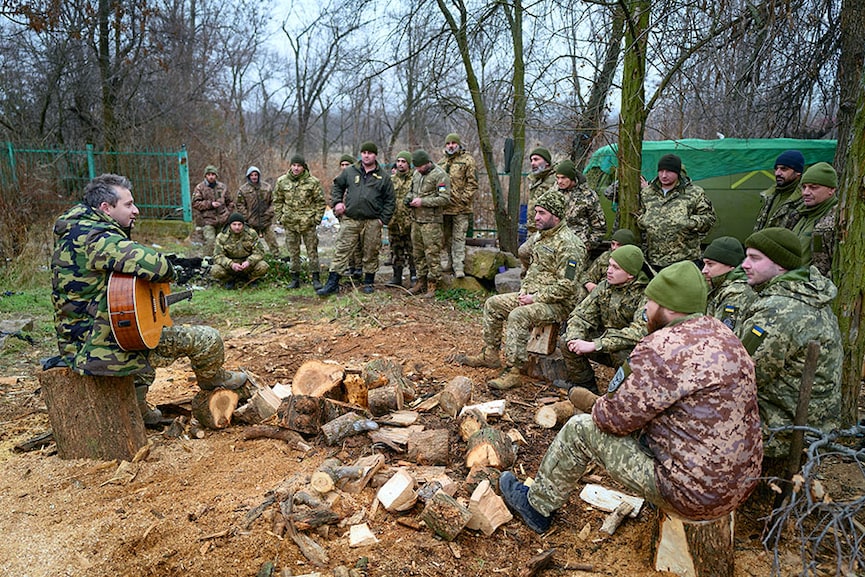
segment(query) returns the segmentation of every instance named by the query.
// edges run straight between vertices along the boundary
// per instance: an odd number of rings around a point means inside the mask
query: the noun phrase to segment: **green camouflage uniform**
[[[568,225],[575,234],[582,239],[588,251],[600,245],[607,232],[606,220],[597,193],[585,184],[577,184],[569,189],[560,191],[568,199],[565,219]]]
[[[508,366],[521,367],[527,359],[526,345],[532,327],[546,324],[562,322],[580,299],[585,296],[585,291],[579,283],[578,274],[585,267],[586,250],[582,240],[574,234],[563,220],[554,228],[534,233],[533,252],[530,266],[521,284],[520,292],[490,296],[485,302],[483,321],[483,337],[486,348],[499,350],[504,321],[508,321],[504,350]],[[518,296],[532,294],[535,303],[521,306],[518,301]]]
[[[163,328],[157,348],[151,351],[122,351],[113,336],[109,319],[107,284],[111,272],[121,272],[154,282],[167,282],[174,278],[174,271],[166,257],[154,249],[130,240],[128,233],[113,218],[100,211],[80,203],[59,217],[54,226],[54,251],[51,262],[52,280],[52,295],[59,352],[70,367],[80,374],[117,376],[136,375],[136,384],[151,382],[154,376],[153,367],[166,365],[180,356],[188,356],[199,379],[208,379],[221,370],[224,357],[223,342],[215,328],[200,326],[176,326]]]
[[[679,180],[674,188],[664,196],[657,178],[640,191],[640,211],[636,220],[637,225],[642,231],[645,254],[649,263],[656,268],[661,268],[682,260],[694,261],[701,258],[701,240],[712,228],[716,221],[716,215],[710,201],[701,187],[694,185],[683,176]]]
[[[442,222],[443,218],[442,211],[449,201],[451,191],[449,176],[439,165],[435,165],[425,176],[415,170],[412,180],[411,193],[405,198],[410,201],[414,198],[421,198],[421,207],[411,207],[413,255],[418,278],[426,278],[432,282],[438,282],[442,275],[440,255],[443,241]]]
[[[279,177],[274,188],[273,201],[276,221],[284,227],[286,237],[285,241],[290,263],[290,272],[301,273],[300,246],[303,241],[309,261],[309,272],[318,273],[320,269],[318,247],[317,227],[321,222],[326,207],[322,185],[318,179],[314,177],[306,169],[297,177],[290,172]]]
[[[644,291],[649,279],[642,270],[634,279],[619,285],[610,285],[607,280],[602,280],[590,294],[572,310],[568,318],[566,332],[560,340],[560,347],[567,370],[569,382],[577,384],[594,382],[594,372],[588,360],[616,368],[625,361],[633,348],[647,333],[647,327],[642,315],[646,302]],[[576,339],[590,341],[596,345],[596,352],[585,355],[575,354],[567,348],[567,342]]]
[[[266,244],[266,250],[274,254],[279,254],[279,246],[274,232],[272,228],[275,212],[273,205],[273,192],[272,187],[269,183],[262,181],[259,172],[259,183],[253,184],[248,180],[242,185],[231,199],[232,209],[243,216],[246,224],[262,236]]]
[[[736,267],[727,273],[713,278],[709,281],[709,288],[707,300],[707,315],[712,316],[720,320],[733,331],[741,312],[757,297],[747,281],[747,277],[741,267]]]
[[[408,265],[413,269],[415,261],[413,256],[412,239],[412,221],[410,210],[405,204],[405,198],[411,193],[413,177],[412,170],[404,174],[397,172],[391,177],[393,183],[395,198],[395,208],[394,213],[388,225],[388,236],[392,257],[392,263],[394,267],[403,267]]]
[[[763,430],[766,456],[773,457],[787,456],[789,449],[789,432],[777,435],[769,442],[770,428],[791,425],[796,411],[807,345],[812,340],[819,342],[820,350],[808,411],[808,425],[826,431],[838,427],[841,408],[841,394],[840,389],[843,352],[841,335],[831,304],[838,292],[832,281],[822,276],[815,267],[789,271],[755,288],[757,297],[745,311],[736,326],[736,333],[752,356],[756,366],[758,399]]]
[[[583,286],[590,282],[596,285],[606,279],[606,275],[613,249],[609,249],[598,256],[580,276],[580,281]]]
[[[526,177],[529,183],[528,190],[528,199],[526,209],[526,227],[528,235],[525,242],[518,247],[518,256],[522,266],[523,271],[527,271],[530,264],[532,251],[531,242],[533,235],[536,230],[534,222],[535,206],[537,199],[551,188],[556,187],[556,176],[554,166],[550,166],[545,169],[537,173],[531,173]]]
[[[762,451],[753,362],[734,334],[716,319],[702,315],[690,315],[644,337],[633,350],[626,365],[620,369],[607,394],[597,400],[590,415],[574,415],[558,433],[543,458],[533,485],[528,489],[528,502],[541,514],[548,515],[565,504],[591,460],[599,461],[613,479],[661,508],[670,510],[689,520],[717,519],[735,509],[755,487],[761,472]]]
[[[473,201],[479,187],[478,183],[476,162],[468,152],[461,148],[454,155],[446,155],[438,164],[449,175],[451,190],[449,204],[444,208],[443,215],[443,245],[447,258],[455,273],[464,271],[466,237],[473,209]]]
[[[825,276],[831,278],[831,268],[834,251],[837,243],[836,228],[836,213],[838,202],[838,197],[834,195],[814,207],[807,207],[802,200],[797,204],[795,214],[791,215],[788,221],[788,226],[799,238],[802,245],[803,266],[813,265]]]
[[[205,179],[197,185],[193,191],[191,201],[194,225],[200,230],[204,240],[204,253],[206,257],[212,255],[215,238],[226,222],[231,212],[231,207],[227,192],[227,188],[225,184],[217,180],[212,188]],[[216,207],[211,206],[214,201],[220,201],[222,206]]]
[[[797,203],[801,201],[802,196],[801,181],[798,177],[796,180],[781,187],[773,186],[761,193],[761,209],[755,221],[754,232],[771,227],[787,227],[786,222],[795,212]]]
[[[214,252],[211,274],[213,278],[221,282],[232,281],[253,281],[264,276],[268,270],[268,264],[264,261],[265,249],[257,232],[250,227],[245,226],[239,234],[228,228],[217,236]],[[248,261],[250,266],[242,271],[236,271],[231,268],[232,263],[242,264],[244,261]]]

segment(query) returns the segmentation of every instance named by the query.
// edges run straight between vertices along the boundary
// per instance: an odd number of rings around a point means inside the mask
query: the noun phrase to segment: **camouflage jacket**
[[[654,457],[656,482],[661,495],[682,516],[693,520],[713,519],[734,510],[750,493],[758,482],[763,454],[754,365],[747,352],[732,332],[716,319],[700,314],[688,316],[646,336],[637,345],[610,385],[609,392],[594,403],[592,418],[600,430],[621,436],[639,432]]]
[[[568,198],[565,219],[568,225],[575,234],[582,239],[588,250],[600,245],[607,232],[606,220],[597,193],[585,184],[579,184],[569,189],[561,192]]]
[[[414,198],[421,198],[421,207],[410,207],[412,222],[425,223],[443,223],[443,210],[449,200],[451,192],[450,181],[446,172],[439,165],[435,165],[425,176],[415,170],[412,180],[412,188],[410,193],[406,198],[409,202]]]
[[[308,170],[304,170],[300,175],[296,177],[290,173],[280,176],[276,182],[273,194],[273,203],[276,222],[282,225],[286,230],[298,233],[313,229],[320,224],[326,208],[323,189],[319,180],[311,175]]]
[[[332,189],[332,206],[343,202],[345,206],[345,217],[356,220],[370,220],[377,219],[387,226],[394,213],[395,207],[394,189],[390,176],[380,165],[370,172],[366,172],[361,163],[357,162],[345,168],[341,174],[334,179],[334,185]]]
[[[268,228],[274,221],[273,191],[271,185],[264,181],[254,184],[247,180],[238,190],[230,200],[233,210],[241,214],[244,218],[248,226],[260,232]]]
[[[701,257],[701,240],[712,228],[716,221],[716,216],[710,200],[706,196],[702,188],[694,185],[684,178],[680,179],[676,187],[664,195],[657,178],[641,190],[639,200],[640,210],[635,221],[642,232],[647,260],[651,265],[666,266],[682,260],[695,260]]]
[[[442,167],[450,178],[451,188],[450,202],[444,209],[443,214],[448,215],[471,213],[473,209],[473,201],[479,187],[478,183],[476,162],[472,156],[461,147],[454,155],[447,155],[438,162],[438,166]]]
[[[154,249],[130,240],[128,233],[113,218],[98,210],[80,203],[60,216],[54,224],[54,250],[51,261],[52,283],[52,298],[55,314],[55,326],[60,354],[74,370],[82,374],[123,376],[151,369],[147,357],[148,351],[122,351],[111,332],[108,304],[108,283],[111,272],[132,274],[147,281],[166,282],[174,278],[174,270],[166,257]]]
[[[408,173],[402,174],[398,172],[391,176],[394,190],[395,200],[395,206],[394,213],[388,225],[389,232],[399,235],[406,235],[410,234],[411,224],[411,212],[405,203],[405,198],[410,195],[412,187],[413,175],[411,169]]]
[[[193,212],[193,219],[196,226],[212,226],[221,227],[227,220],[231,213],[232,208],[227,193],[227,185],[217,180],[215,186],[211,188],[205,179],[195,187],[191,200]],[[218,208],[211,205],[215,200],[223,203]]]
[[[732,330],[733,330],[743,310],[757,297],[747,282],[747,277],[741,267],[737,267],[727,273],[714,277],[709,282],[706,314],[720,320]]]
[[[264,247],[257,232],[250,227],[245,226],[240,233],[235,233],[229,228],[217,235],[214,247],[213,262],[228,270],[232,263],[242,263],[248,260],[252,267],[264,259],[265,253]]]
[[[831,304],[838,292],[832,281],[822,276],[815,267],[787,272],[753,289],[758,296],[745,311],[736,326],[736,333],[752,356],[756,366],[758,397],[767,457],[784,457],[789,449],[789,433],[777,435],[769,442],[770,428],[791,425],[795,415],[807,345],[812,340],[819,342],[820,350],[808,413],[808,425],[827,431],[838,426],[841,407],[840,385],[843,353],[841,335]]]
[[[620,285],[611,285],[604,279],[586,298],[575,307],[568,318],[565,342],[577,339],[593,341],[598,351],[613,352],[634,347],[638,341],[647,334],[647,326],[642,317],[646,302],[644,291],[649,279],[642,271],[632,280]]]
[[[527,177],[528,183],[528,196],[526,208],[526,222],[527,230],[531,233],[536,231],[534,223],[534,210],[537,199],[545,192],[556,185],[556,176],[554,166],[550,166],[545,169],[537,173],[529,173]]]
[[[814,265],[823,275],[831,278],[831,270],[832,260],[837,242],[836,231],[836,213],[838,202],[838,197],[833,195],[815,207],[807,207],[801,200],[797,206],[795,214],[791,216],[789,221],[791,230],[798,236],[802,244],[803,266]]]
[[[780,188],[773,186],[761,193],[761,208],[756,218],[754,232],[770,227],[787,227],[787,221],[795,212],[797,203],[801,201],[802,195],[801,182],[798,178],[794,181]]]
[[[581,285],[584,285],[589,282],[597,284],[606,279],[606,275],[613,249],[609,249],[597,257],[580,276]]]
[[[585,266],[587,252],[583,241],[573,233],[563,220],[553,228],[534,233],[534,240],[531,263],[521,284],[520,294],[533,294],[536,302],[562,305],[570,309],[586,295],[585,291],[579,283],[579,274]]]

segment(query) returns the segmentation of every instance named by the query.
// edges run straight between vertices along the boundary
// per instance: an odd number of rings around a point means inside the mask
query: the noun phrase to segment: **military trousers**
[[[395,267],[401,267],[408,266],[415,269],[414,263],[412,233],[412,224],[407,227],[402,226],[394,228],[388,227],[388,238],[390,246],[392,258],[392,265]]]
[[[412,227],[412,249],[418,278],[425,278],[433,282],[439,282],[442,276],[441,260],[440,259],[442,243],[442,225],[438,223],[425,223],[413,222]]]
[[[660,494],[654,474],[655,460],[634,436],[617,436],[601,431],[593,421],[590,414],[580,414],[574,416],[563,426],[550,445],[542,460],[533,485],[529,488],[528,497],[529,503],[542,514],[547,516],[564,505],[575,488],[589,463],[594,460],[602,464],[611,477],[642,497],[661,508],[669,510],[673,509]]]
[[[268,225],[266,226],[257,228],[253,227],[259,235],[266,246],[265,247],[266,252],[275,256],[280,256],[280,247],[272,225]]]
[[[224,343],[218,331],[214,328],[208,326],[196,325],[191,326],[177,325],[163,328],[160,337],[157,347],[149,352],[148,359],[151,369],[135,375],[134,381],[136,387],[143,386],[149,386],[155,378],[155,368],[168,366],[181,357],[188,357],[192,368],[199,380],[209,379],[217,375],[224,363]]]
[[[211,276],[216,280],[222,282],[226,282],[234,280],[243,282],[248,281],[252,281],[264,277],[270,266],[263,260],[250,267],[242,271],[235,271],[230,268],[225,268],[218,264],[214,264],[211,269]]]
[[[460,273],[464,272],[464,267],[466,247],[466,237],[472,213],[465,213],[453,215],[444,215],[443,220],[443,247],[447,255],[447,261],[451,266],[454,273]]]
[[[519,305],[519,293],[506,293],[489,297],[484,304],[483,327],[483,338],[486,347],[498,350],[502,336],[504,323],[507,322],[504,344],[505,358],[509,366],[521,367],[528,358],[526,347],[531,329],[535,326],[559,322],[565,319],[569,312],[568,307],[557,304],[534,303],[527,305]]]
[[[320,266],[318,250],[318,239],[316,227],[312,227],[302,231],[292,230],[286,228],[285,232],[286,238],[285,244],[287,252],[290,259],[290,271],[294,273],[300,273],[302,264],[300,256],[301,252],[301,240],[305,246],[309,265],[309,273],[320,273]]]
[[[558,345],[562,354],[567,374],[567,380],[571,383],[579,385],[589,382],[594,382],[595,375],[590,360],[613,368],[617,368],[625,362],[633,348],[631,347],[618,351],[609,352],[603,351],[579,355],[569,350],[565,337],[560,337]],[[602,386],[598,389],[604,394],[606,387]],[[584,340],[592,340],[590,337]]]
[[[356,220],[343,215],[341,222],[334,256],[329,272],[341,273],[348,266],[350,258],[357,248],[358,243],[362,243],[362,264],[363,272],[367,274],[373,274],[377,272],[379,267],[379,257],[382,235],[382,222],[378,219],[372,219]]]
[[[204,225],[200,227],[202,236],[204,241],[203,256],[212,256],[213,254],[216,237],[221,227],[217,227],[216,225]]]

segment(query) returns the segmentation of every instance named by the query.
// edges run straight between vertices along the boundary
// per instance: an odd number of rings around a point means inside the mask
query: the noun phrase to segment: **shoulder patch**
[[[751,356],[753,356],[767,334],[767,331],[758,325],[753,325],[749,331],[742,337],[742,344]]]
[[[617,369],[617,370],[607,387],[607,393],[610,394],[614,393],[631,373],[631,370],[627,360]]]
[[[572,259],[567,262],[565,273],[565,278],[568,280],[573,280],[576,278],[577,270],[577,260]]]

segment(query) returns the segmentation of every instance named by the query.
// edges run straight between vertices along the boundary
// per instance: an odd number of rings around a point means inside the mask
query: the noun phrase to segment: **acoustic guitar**
[[[115,272],[110,275],[108,283],[108,304],[110,321],[112,332],[120,348],[125,351],[135,351],[153,349],[159,344],[162,328],[174,325],[169,314],[169,305],[192,297],[192,290],[186,290],[172,295],[169,283],[151,282],[133,275]]]

